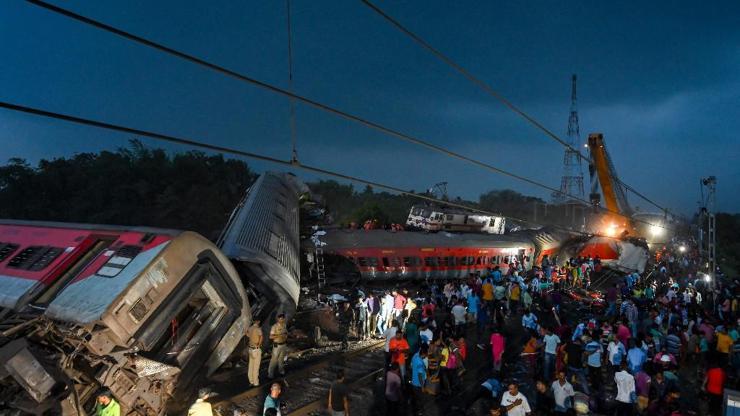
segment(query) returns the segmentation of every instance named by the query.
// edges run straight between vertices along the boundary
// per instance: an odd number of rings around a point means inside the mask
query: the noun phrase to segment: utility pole
[[[716,225],[715,221],[716,183],[717,181],[715,175],[700,179],[700,186],[702,197],[702,204],[699,221],[699,237],[700,249],[707,259],[709,275],[713,278],[715,287],[717,285],[715,273],[716,269]],[[706,188],[706,196],[703,194]]]
[[[577,149],[581,142],[580,138],[579,123],[578,119],[576,86],[577,84],[577,76],[573,74],[572,79],[571,102],[567,133],[568,141],[570,148],[566,148],[564,156],[563,175],[561,179],[560,193],[554,193],[553,198],[554,202],[561,203],[565,203],[569,202],[569,195],[583,199],[584,193],[582,163],[580,155]]]

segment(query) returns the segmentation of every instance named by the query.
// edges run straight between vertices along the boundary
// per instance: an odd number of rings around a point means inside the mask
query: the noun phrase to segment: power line
[[[561,194],[589,205],[589,201],[569,194],[565,194],[559,190],[542,183],[460,154],[382,125],[297,94],[287,90],[239,73],[196,57],[114,27],[40,0],[26,0],[30,3],[78,21],[177,57],[231,77],[303,103],[318,109],[382,132],[391,136],[476,165],[497,173],[519,180],[555,193]],[[600,209],[620,215],[620,213],[601,206]]]
[[[288,69],[289,90],[294,93],[293,80],[293,65],[292,42],[291,2],[292,0],[286,0],[286,15],[287,37]],[[296,145],[296,131],[295,108],[295,100],[291,97],[289,101],[290,121],[290,130],[292,151],[291,154],[291,160],[297,163],[298,159]]]
[[[196,57],[127,32],[40,0],[26,0],[30,3],[44,8],[125,38],[224,74],[239,80],[296,100],[324,111],[363,125],[400,139],[455,158],[474,164],[487,169],[553,192],[560,193],[558,189],[549,186],[514,173],[509,172],[486,163],[479,161],[390,128],[321,103],[281,88],[236,72]],[[590,203],[583,199],[579,199],[586,204]]]
[[[558,142],[569,150],[576,153],[585,160],[591,162],[590,158],[580,152],[580,150],[572,146],[532,117],[519,108],[485,82],[473,74],[427,42],[409,29],[404,26],[398,21],[368,0],[361,0],[361,2],[409,37],[449,66],[514,112],[539,129],[552,139]],[[625,183],[621,179],[616,178],[618,182],[641,198],[655,206],[662,211],[668,212],[667,210],[633,188]]]
[[[96,120],[74,116],[16,104],[0,101],[0,107],[12,111],[34,115],[107,130],[147,137],[155,140],[209,150],[253,159],[270,163],[299,169],[327,176],[343,179],[408,196],[484,214],[495,216],[504,216],[500,214],[466,205],[439,199],[426,195],[408,191],[392,186],[312,166],[302,164],[295,161],[288,161],[264,155],[223,146],[215,145],[192,139],[174,136]],[[531,221],[509,216],[504,217],[525,223],[531,223]],[[571,230],[564,227],[559,227],[572,232],[587,235],[589,234]]]

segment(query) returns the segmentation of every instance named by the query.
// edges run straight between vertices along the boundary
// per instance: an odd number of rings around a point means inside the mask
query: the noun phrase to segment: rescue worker
[[[287,332],[285,314],[282,313],[277,316],[277,322],[271,327],[269,337],[273,344],[271,358],[268,369],[268,378],[273,379],[276,367],[279,368],[280,375],[285,375],[284,360],[286,352]]]
[[[97,396],[97,401],[95,411],[96,416],[120,416],[120,406],[118,402],[114,399],[110,390],[104,389],[99,392]]]
[[[251,386],[259,386],[259,372],[262,353],[263,335],[261,327],[261,320],[256,318],[248,329],[247,333],[248,341],[248,353],[249,357],[248,372],[248,379]]]
[[[205,388],[201,388],[198,392],[198,397],[195,402],[195,403],[191,405],[188,411],[188,416],[213,416],[212,405],[206,401],[211,395],[210,389]]]
[[[349,302],[344,302],[341,310],[337,314],[339,326],[339,330],[341,341],[341,347],[343,351],[347,351],[348,347],[349,330],[351,322],[353,322],[354,318],[354,312],[350,306]]]

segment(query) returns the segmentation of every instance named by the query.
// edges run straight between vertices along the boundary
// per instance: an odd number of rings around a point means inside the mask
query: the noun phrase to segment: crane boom
[[[627,202],[625,193],[624,193],[612,162],[606,149],[603,134],[599,133],[590,133],[588,139],[588,146],[590,151],[593,166],[598,176],[598,180],[601,185],[603,197],[608,210],[627,216],[631,215],[632,211]]]

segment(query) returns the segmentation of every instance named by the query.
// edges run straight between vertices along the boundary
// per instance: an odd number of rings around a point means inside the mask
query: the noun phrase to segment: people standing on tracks
[[[506,392],[502,395],[501,404],[505,409],[507,416],[527,416],[531,411],[527,398],[520,392],[516,383],[510,383]]]
[[[426,382],[427,376],[427,366],[426,362],[427,352],[427,348],[423,347],[412,357],[411,364],[411,382],[413,395],[412,396],[412,411],[414,415],[420,415],[424,397],[423,394],[423,388]]]
[[[330,387],[328,395],[328,408],[332,416],[350,416],[349,403],[349,389],[345,382],[345,375],[343,370],[339,369],[336,376],[336,380]]]
[[[394,320],[398,320],[400,325],[401,321],[399,319],[403,313],[403,309],[406,305],[406,299],[401,293],[396,290],[390,293],[393,297],[393,307],[392,316]]]
[[[111,391],[107,389],[104,389],[97,393],[95,412],[95,416],[120,416],[120,406],[113,396]],[[199,416],[212,415],[212,413],[197,413],[193,415]],[[211,405],[206,403],[209,410]],[[189,410],[189,415],[191,415]]]
[[[481,301],[478,295],[475,291],[470,291],[467,297],[468,313],[468,318],[469,322],[476,323],[477,321],[477,317],[480,307]]]
[[[566,414],[573,406],[573,397],[576,395],[572,385],[567,381],[565,372],[561,371],[557,373],[556,380],[552,383],[551,387],[553,394],[555,405],[554,411],[559,414]]]
[[[457,300],[454,306],[452,307],[451,312],[454,318],[455,334],[461,333],[465,330],[466,321],[466,316],[467,314],[466,309],[463,305],[461,300]]]
[[[406,358],[409,352],[409,345],[403,335],[403,331],[399,330],[395,333],[395,337],[390,340],[389,349],[392,363],[398,363],[402,379],[406,381]]]
[[[356,305],[355,304],[356,314],[356,323],[357,335],[360,340],[366,340],[369,336],[368,325],[369,327],[369,316],[367,304],[364,297],[360,296]]]
[[[351,324],[354,320],[354,311],[350,306],[349,302],[344,302],[340,310],[337,314],[340,338],[341,340],[341,347],[342,351],[348,350],[349,344],[349,329]]]
[[[381,335],[391,326],[390,324],[392,319],[393,303],[394,299],[392,295],[387,291],[386,291],[381,299],[380,311],[379,315],[378,326],[378,330]]]
[[[282,389],[281,383],[272,383],[271,385],[269,394],[266,397],[263,406],[263,416],[268,416],[268,411],[273,408],[277,416],[282,416],[281,411],[281,403],[280,396]]]
[[[616,402],[617,406],[617,416],[631,416],[633,413],[634,403],[636,399],[636,393],[634,377],[627,371],[627,363],[624,359],[621,364],[621,370],[615,374],[614,378],[617,388]]]
[[[249,359],[248,366],[248,379],[251,386],[259,386],[259,372],[262,354],[263,336],[260,319],[255,319],[247,330],[248,346],[248,355]]]
[[[416,353],[418,349],[420,344],[419,339],[419,328],[414,317],[410,317],[404,328],[405,337],[409,345],[410,353],[412,354]]]
[[[381,332],[378,328],[378,318],[380,309],[380,305],[379,300],[371,291],[367,297],[366,301],[369,317],[367,328],[367,332],[370,337],[374,337]]]
[[[280,375],[285,375],[285,361],[287,337],[288,333],[286,323],[286,318],[284,313],[277,314],[277,322],[270,328],[269,338],[272,343],[272,350],[271,357],[268,369],[268,378],[273,380],[276,368],[279,370]]]
[[[493,282],[490,278],[486,278],[483,283],[481,287],[482,296],[482,300],[489,308],[493,308],[494,294],[494,287]]]
[[[398,331],[398,321],[392,321],[388,327],[384,332],[383,337],[384,335],[385,341],[384,350],[386,358],[385,363],[387,368],[391,363],[390,342],[395,338]]]
[[[561,342],[559,336],[553,333],[551,328],[545,328],[545,335],[543,339],[544,347],[544,379],[547,381],[552,380],[554,373],[558,346]]]
[[[492,350],[492,359],[494,371],[496,374],[500,373],[503,361],[503,355],[505,347],[505,339],[497,325],[493,330],[490,339],[490,343]]]
[[[386,373],[385,393],[386,405],[386,416],[400,416],[401,412],[401,405],[403,397],[402,388],[402,383],[400,375],[400,369],[397,363],[392,363],[389,369]]]
[[[537,316],[529,309],[525,309],[524,313],[522,317],[522,326],[527,329],[534,331],[537,331],[539,327],[538,320]]]

